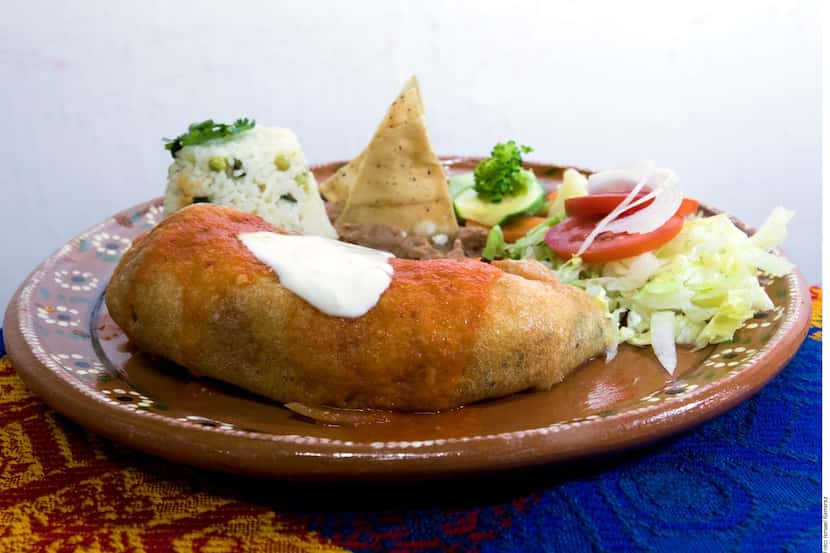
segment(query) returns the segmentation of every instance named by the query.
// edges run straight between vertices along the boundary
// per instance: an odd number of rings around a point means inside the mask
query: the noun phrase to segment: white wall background
[[[774,206],[782,203],[798,212],[785,248],[811,282],[820,282],[819,39],[817,3],[709,0],[692,2],[366,1],[227,2],[223,1],[60,2],[31,0],[4,3],[0,36],[0,308],[34,266],[72,236],[124,207],[162,194],[169,157],[160,137],[177,135],[190,121],[251,116],[261,123],[294,128],[311,162],[351,158],[365,145],[388,104],[410,73],[421,79],[433,143],[439,153],[485,155],[494,142],[513,137],[536,148],[534,158],[601,169],[645,157],[676,170],[687,193],[757,226]]]

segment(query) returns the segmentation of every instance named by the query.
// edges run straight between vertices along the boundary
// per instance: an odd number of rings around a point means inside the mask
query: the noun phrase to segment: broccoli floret
[[[505,143],[499,143],[495,145],[491,153],[491,157],[481,161],[476,167],[474,173],[475,184],[474,189],[481,198],[492,203],[498,203],[506,196],[518,195],[526,191],[528,186],[528,174],[522,171],[522,153],[528,153],[533,151],[531,147],[524,145],[520,146],[511,140]]]

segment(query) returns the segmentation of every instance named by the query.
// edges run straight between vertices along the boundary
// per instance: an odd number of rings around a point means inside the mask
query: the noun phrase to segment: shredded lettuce
[[[505,243],[503,231],[499,225],[492,226],[489,232],[485,247],[482,253],[482,257],[488,260],[503,258],[516,259],[529,258],[550,261],[556,257],[543,242],[544,237],[548,230],[563,220],[565,216],[555,215],[549,217],[532,229],[523,237],[511,244]]]
[[[504,240],[504,235],[500,225],[496,225],[491,228],[488,234],[484,249],[483,248],[482,257],[486,259],[491,260],[503,257],[506,248],[506,244]]]
[[[697,348],[731,340],[738,329],[757,312],[771,309],[774,305],[759,282],[760,275],[783,276],[792,270],[792,264],[772,251],[786,237],[786,225],[794,213],[779,207],[772,212],[762,227],[750,238],[725,215],[688,219],[679,234],[670,242],[658,250],[632,258],[603,264],[585,264],[577,257],[565,261],[558,259],[543,243],[523,244],[522,252],[512,251],[516,258],[536,259],[545,263],[556,272],[561,282],[583,288],[605,308],[618,342],[641,346],[651,345],[663,365],[672,373],[677,356],[668,344],[687,344]]]
[[[675,346],[675,336],[674,329],[675,315],[673,311],[669,310],[665,311],[656,311],[651,314],[650,325],[651,339],[652,347],[658,359],[670,374],[674,373],[677,363],[677,354]]]

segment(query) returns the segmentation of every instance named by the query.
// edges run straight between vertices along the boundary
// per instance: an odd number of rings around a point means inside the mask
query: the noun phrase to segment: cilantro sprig
[[[494,203],[500,202],[504,197],[518,195],[527,189],[527,178],[522,172],[522,153],[528,153],[534,151],[530,146],[518,146],[513,139],[505,143],[497,143],[492,150],[491,157],[481,161],[474,170],[475,190],[478,195],[485,200]]]
[[[241,118],[236,120],[231,124],[217,123],[210,119],[197,123],[193,123],[188,127],[188,131],[172,139],[165,138],[165,149],[169,150],[173,156],[184,146],[202,144],[212,139],[223,138],[239,134],[255,127],[255,120],[246,118]]]

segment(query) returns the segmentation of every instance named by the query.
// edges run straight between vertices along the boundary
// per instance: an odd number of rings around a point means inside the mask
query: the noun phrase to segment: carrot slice
[[[510,243],[515,242],[526,235],[530,231],[541,223],[545,221],[545,218],[532,216],[534,217],[525,217],[502,226],[505,242]],[[490,229],[490,227],[474,221],[469,220],[465,222],[467,226],[476,226]]]
[[[509,243],[513,243],[522,238],[531,230],[546,220],[542,217],[527,217],[525,218],[519,219],[502,227],[505,241]]]

